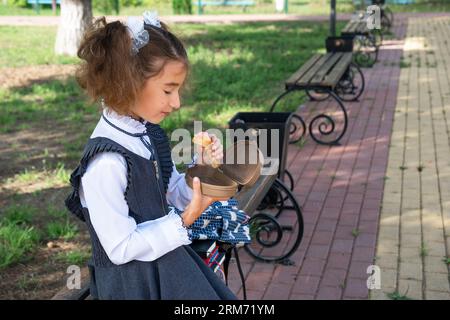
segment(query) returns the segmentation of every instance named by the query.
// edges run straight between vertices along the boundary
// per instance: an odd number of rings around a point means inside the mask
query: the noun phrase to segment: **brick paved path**
[[[310,140],[301,148],[291,145],[289,153],[289,168],[296,180],[295,194],[302,205],[305,222],[305,235],[299,248],[292,258],[294,266],[257,262],[240,249],[246,279],[248,298],[253,299],[365,299],[369,297],[367,267],[373,264],[380,265],[382,290],[373,290],[371,297],[387,299],[386,293],[397,291],[396,275],[400,272],[403,279],[425,275],[426,281],[403,280],[399,282],[399,292],[409,285],[408,297],[421,298],[419,285],[429,291],[427,298],[448,298],[448,269],[442,260],[449,245],[444,243],[444,232],[448,232],[448,215],[450,208],[448,131],[450,123],[448,107],[450,96],[446,69],[433,66],[436,58],[442,64],[448,44],[437,43],[437,39],[445,39],[443,32],[450,33],[448,21],[428,25],[430,15],[422,15],[422,30],[416,26],[409,28],[406,46],[415,42],[408,37],[441,32],[428,41],[436,54],[412,50],[410,58],[401,62],[408,20],[406,15],[397,18],[393,38],[385,40],[379,56],[379,61],[372,69],[364,69],[366,88],[359,102],[345,103],[349,113],[349,127],[339,146],[332,147],[320,146]],[[402,190],[410,201],[423,199],[434,210],[420,220],[419,211],[404,213],[399,211]],[[408,140],[406,159],[409,170],[401,171],[398,167],[404,164],[403,159],[406,114],[402,111],[406,101],[417,101],[407,122],[415,123],[415,127],[409,125],[408,132],[414,140]],[[230,286],[242,298],[242,291],[235,264],[230,267]],[[400,255],[406,259],[411,252],[417,256],[414,262],[407,260],[398,267],[398,232],[400,224],[405,235],[401,241]],[[427,239],[428,255],[423,262],[419,258],[421,234]],[[423,103],[420,134],[422,141],[418,143],[418,95]],[[416,61],[416,54],[422,57],[420,77],[417,67],[405,68],[409,60]],[[394,118],[395,124],[393,140],[398,151],[388,154]],[[379,245],[376,253],[381,203],[383,207]],[[424,164],[421,185],[417,168],[420,161]],[[299,109],[299,113],[318,105],[309,101],[306,107]],[[444,102],[447,108],[447,123],[442,116]],[[387,211],[386,203],[397,207],[395,211]],[[415,239],[413,250],[409,250],[412,239]],[[395,241],[385,242],[396,235]],[[410,232],[415,232],[416,236],[412,238]],[[418,82],[423,86],[417,90]],[[399,92],[399,78],[402,84]],[[391,218],[397,222],[391,225]],[[403,124],[397,117],[402,116]],[[404,94],[409,84],[409,92]],[[436,105],[431,109],[431,101]],[[447,212],[446,221],[443,212]]]
[[[400,82],[392,136],[386,182],[380,221],[380,229],[377,252],[377,263],[382,269],[382,291],[373,292],[372,298],[385,298],[385,293],[396,291],[400,294],[416,299],[450,299],[449,280],[449,270],[443,259],[450,256],[450,83],[450,17],[429,19],[410,19],[404,50],[404,63],[400,76]]]

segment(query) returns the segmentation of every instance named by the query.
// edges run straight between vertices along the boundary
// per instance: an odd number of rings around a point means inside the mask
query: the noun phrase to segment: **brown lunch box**
[[[218,198],[229,198],[235,195],[238,190],[239,185],[250,187],[256,182],[260,175],[263,162],[263,154],[258,148],[256,143],[248,140],[239,140],[224,152],[223,163],[217,168],[207,165],[196,165],[187,169],[185,176],[186,181],[189,187],[193,188],[193,178],[198,177],[201,182],[202,195]]]

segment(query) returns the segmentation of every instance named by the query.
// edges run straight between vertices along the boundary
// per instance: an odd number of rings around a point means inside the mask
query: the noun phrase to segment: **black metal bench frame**
[[[271,186],[258,206],[256,211],[249,220],[256,225],[258,229],[253,238],[262,249],[254,249],[250,244],[244,247],[247,252],[257,260],[267,262],[276,262],[285,265],[292,265],[295,263],[288,258],[297,250],[303,237],[304,227],[304,223],[301,208],[292,192],[284,182],[277,178]],[[295,240],[291,245],[284,248],[281,254],[275,256],[263,253],[265,248],[272,248],[280,244],[283,238],[288,236],[285,232],[297,233]],[[279,218],[288,211],[294,211],[296,221],[293,225],[281,224]],[[272,210],[270,213],[264,210]]]
[[[349,21],[340,34],[345,37],[349,37],[353,38],[354,48],[354,62],[363,67],[370,67],[377,62],[378,58],[379,48],[381,45],[383,37],[380,30],[369,30],[367,27],[367,23],[365,15],[360,15],[359,18],[355,18]]]
[[[251,225],[255,227],[255,232],[252,243],[245,246],[245,250],[256,259],[265,262],[275,262],[287,265],[294,264],[289,258],[297,249],[302,239],[304,226],[301,208],[292,193],[295,184],[293,176],[286,167],[288,145],[293,132],[292,127],[295,114],[291,112],[282,112],[278,113],[268,112],[238,112],[229,122],[229,129],[241,129],[245,132],[251,130],[259,146],[261,142],[259,138],[260,130],[266,130],[269,137],[274,130],[279,132],[279,138],[278,155],[279,159],[277,177],[268,190],[261,192],[265,196],[257,202],[244,200],[243,203],[256,203],[257,207],[247,208],[247,212],[253,212],[251,219]],[[268,145],[263,148],[264,156],[270,158],[274,156]],[[295,237],[295,240],[284,247],[283,240]],[[280,222],[281,218],[292,218],[289,225]],[[266,248],[271,248],[272,252],[268,255],[265,251]],[[278,254],[273,253],[275,247]],[[286,216],[293,213],[295,216]]]
[[[372,4],[380,7],[381,25],[383,32],[391,30],[390,29],[394,23],[394,15],[392,11],[389,7],[385,2],[387,1],[383,0],[372,0]]]
[[[322,136],[328,136],[334,132],[336,128],[336,124],[333,118],[325,114],[319,114],[312,119],[309,124],[309,132],[312,139],[316,142],[323,145],[338,145],[340,140],[345,133],[348,125],[348,116],[343,101],[354,101],[358,99],[364,89],[365,82],[363,74],[358,66],[352,62],[353,41],[353,37],[327,37],[326,42],[327,55],[315,55],[294,73],[285,83],[285,91],[275,99],[270,109],[272,113],[279,101],[289,94],[296,91],[305,91],[310,98],[314,100],[324,100],[330,97],[335,100],[339,108],[343,112],[344,124],[341,132],[333,141],[326,141],[322,140]],[[302,130],[297,141],[302,138],[306,131],[306,125],[303,119],[299,115],[294,115],[300,125],[295,129]],[[358,88],[355,84],[354,73],[356,72],[361,77],[362,85]],[[316,136],[313,129],[317,123],[320,136]],[[319,98],[315,98],[310,92],[317,92],[323,95]],[[348,92],[350,98],[342,96]]]

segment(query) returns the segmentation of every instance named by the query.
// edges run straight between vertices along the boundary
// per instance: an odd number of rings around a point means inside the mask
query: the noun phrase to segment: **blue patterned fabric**
[[[237,207],[238,203],[235,199],[230,199],[227,201],[217,201],[210,205],[194,223],[189,227],[188,232],[190,240],[199,240],[210,239],[235,244],[243,244],[251,242],[248,223],[250,217]],[[183,212],[173,207],[172,207],[179,216]]]

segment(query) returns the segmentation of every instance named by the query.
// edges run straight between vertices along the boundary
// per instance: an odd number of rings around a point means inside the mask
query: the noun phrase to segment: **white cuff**
[[[178,234],[178,237],[183,243],[185,245],[191,244],[191,240],[189,239],[188,234],[187,228],[183,226],[183,221],[180,216],[173,211],[175,210],[171,210],[167,216],[168,217],[168,221],[171,221],[173,225],[174,225],[176,230],[168,232],[168,233],[173,239],[173,234]]]
[[[183,227],[181,217],[172,211],[169,214],[159,219],[157,224],[153,223],[155,221],[148,221],[137,225],[136,231],[142,235],[155,251],[154,255],[156,259],[173,250],[182,245],[187,245],[191,243],[188,236],[187,229]]]

